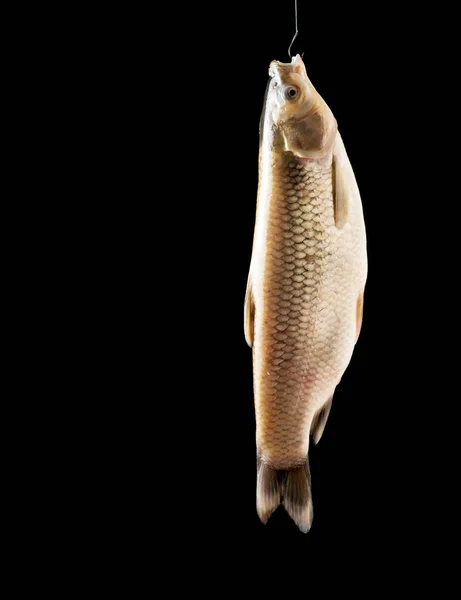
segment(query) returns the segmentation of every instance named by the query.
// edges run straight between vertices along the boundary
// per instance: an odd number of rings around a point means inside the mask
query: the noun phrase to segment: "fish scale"
[[[306,421],[310,419],[316,406],[309,402],[312,396],[305,393],[305,385],[309,378],[315,380],[317,360],[309,360],[310,342],[315,343],[315,320],[323,273],[327,267],[329,238],[320,234],[334,226],[332,195],[332,162],[297,161],[295,157],[284,156],[274,170],[273,195],[270,209],[268,230],[273,239],[264,261],[263,304],[266,308],[266,325],[261,327],[257,316],[255,323],[255,351],[263,348],[260,372],[255,374],[255,388],[257,419],[257,444],[261,457],[276,469],[285,469],[304,461],[308,450],[308,437],[306,438]],[[326,192],[324,202],[319,197],[322,191]]]

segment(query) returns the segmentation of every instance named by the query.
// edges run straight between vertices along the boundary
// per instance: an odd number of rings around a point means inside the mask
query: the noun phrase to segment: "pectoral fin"
[[[244,312],[244,326],[245,338],[247,343],[251,348],[253,343],[254,329],[254,303],[252,291],[251,280],[251,275],[249,275],[248,279],[245,299]]]
[[[333,184],[334,212],[336,228],[342,229],[348,220],[350,207],[353,202],[355,196],[360,197],[358,188],[355,177],[340,134],[337,131],[333,156]]]

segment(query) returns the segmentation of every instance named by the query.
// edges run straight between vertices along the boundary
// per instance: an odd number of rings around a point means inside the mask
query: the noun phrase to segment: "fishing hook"
[[[295,40],[298,35],[298,25],[297,6],[297,0],[295,0],[295,28],[296,30],[292,40],[289,46],[288,51],[288,52],[290,59],[292,58],[291,53],[291,48]]]

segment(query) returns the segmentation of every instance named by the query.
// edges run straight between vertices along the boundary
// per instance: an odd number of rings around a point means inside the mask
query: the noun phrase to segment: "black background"
[[[7,62],[19,83],[4,87],[18,98],[17,115],[4,114],[15,134],[6,151],[18,166],[15,182],[19,236],[10,218],[4,223],[13,233],[5,261],[24,252],[24,263],[13,267],[19,285],[5,283],[5,292],[18,294],[18,315],[3,311],[27,362],[7,343],[7,355],[19,368],[14,375],[19,425],[4,419],[11,438],[4,459],[16,478],[5,490],[18,498],[17,515],[4,511],[17,548],[6,545],[8,557],[21,567],[22,581],[38,581],[22,558],[24,552],[46,583],[93,586],[92,577],[103,587],[127,585],[128,597],[145,596],[145,588],[162,595],[211,593],[215,596],[272,592],[332,595],[333,586],[375,598],[382,591],[415,593],[413,588],[435,583],[439,599],[452,571],[457,574],[459,447],[459,161],[458,140],[459,18],[441,3],[315,4],[299,0],[299,34],[292,51],[303,53],[308,75],[335,115],[361,192],[367,230],[369,267],[362,334],[338,389],[322,441],[309,452],[315,520],[309,534],[301,534],[281,507],[264,527],[256,515],[256,455],[251,353],[243,337],[243,305],[252,244],[258,177],[259,122],[270,60],[289,60],[287,50],[294,33],[294,3],[290,0],[71,5],[59,11],[23,7],[8,48]],[[256,579],[255,591],[248,585],[250,572]],[[16,145],[31,161],[16,157]],[[12,65],[17,53],[24,65]]]
[[[316,7],[299,0],[299,34],[292,51],[303,53],[308,75],[336,117],[361,193],[367,230],[369,265],[362,332],[351,362],[335,394],[332,410],[321,442],[310,450],[314,519],[310,533],[303,535],[281,507],[263,527],[255,513],[256,457],[251,355],[243,336],[243,305],[252,244],[258,176],[259,121],[270,60],[289,61],[287,51],[294,32],[293,2],[245,2],[173,5],[146,23],[143,14],[134,16],[133,26],[114,33],[118,41],[115,74],[122,115],[111,135],[123,148],[124,164],[113,171],[120,224],[112,234],[116,240],[117,326],[110,334],[119,357],[109,373],[117,393],[108,415],[113,443],[104,463],[115,479],[122,520],[112,535],[116,544],[127,535],[142,568],[158,550],[168,559],[186,561],[195,556],[239,569],[261,556],[270,566],[283,558],[338,560],[387,568],[377,559],[392,549],[393,569],[405,568],[408,554],[434,552],[427,537],[441,531],[442,508],[434,508],[444,483],[439,417],[441,398],[450,396],[443,374],[447,370],[439,320],[447,310],[445,266],[438,249],[447,244],[440,225],[444,211],[441,171],[430,143],[443,117],[440,107],[428,118],[428,106],[442,105],[432,91],[438,80],[427,32],[439,31],[435,21],[421,30],[422,9],[404,14],[386,4],[367,9]],[[435,455],[434,431],[442,458]]]

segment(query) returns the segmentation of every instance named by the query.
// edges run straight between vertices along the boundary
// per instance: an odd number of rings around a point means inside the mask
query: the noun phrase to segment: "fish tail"
[[[281,502],[282,484],[285,471],[278,471],[272,468],[258,458],[257,487],[256,500],[258,517],[265,524],[273,512],[274,512]]]
[[[311,490],[309,465],[307,459],[304,464],[292,469],[288,470],[284,487],[284,494],[283,503],[286,510],[299,528],[303,533],[307,533],[311,527],[313,516],[313,508]]]
[[[309,466],[307,461],[300,466],[287,470],[275,470],[262,461],[258,459],[257,490],[257,512],[262,522],[266,523],[271,515],[281,503],[302,532],[307,533],[311,526],[313,515],[313,509],[311,491]]]

